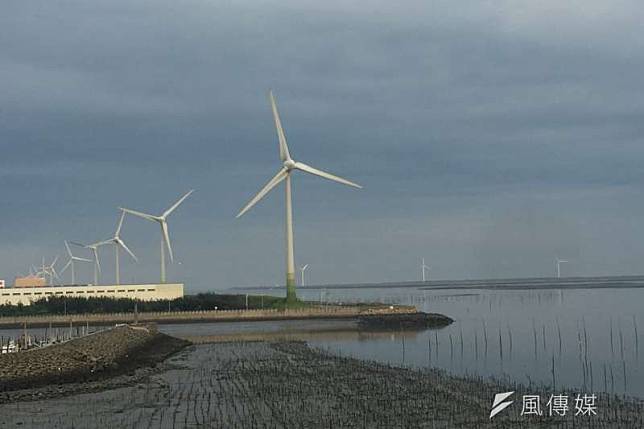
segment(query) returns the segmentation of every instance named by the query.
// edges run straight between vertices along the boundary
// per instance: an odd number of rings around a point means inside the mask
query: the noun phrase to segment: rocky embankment
[[[5,392],[54,385],[92,381],[125,373],[144,366],[148,367],[162,361],[168,356],[188,345],[187,341],[177,339],[158,332],[154,327],[141,327],[120,326],[63,343],[25,352],[0,355],[0,392]]]
[[[433,313],[416,312],[407,314],[386,314],[362,316],[358,318],[358,329],[370,331],[395,330],[422,330],[430,328],[438,328],[446,326],[454,322],[452,318],[441,314]]]

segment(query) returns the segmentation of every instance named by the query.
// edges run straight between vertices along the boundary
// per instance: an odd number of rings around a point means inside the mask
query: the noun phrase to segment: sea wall
[[[83,324],[103,324],[126,323],[177,323],[247,321],[339,318],[351,318],[367,315],[400,314],[412,314],[418,312],[414,306],[322,306],[297,309],[226,310],[204,311],[175,311],[165,312],[90,314],[68,315],[49,315],[10,317],[0,317],[0,327],[21,327],[25,324],[30,327],[59,326],[65,326]]]
[[[186,346],[188,343],[157,332],[153,327],[137,326],[139,327],[121,326],[106,331],[102,331],[69,341],[64,343],[18,353],[0,355],[0,392],[70,382],[86,381],[115,374],[136,367],[144,359],[148,362],[151,350],[164,349],[161,358]]]

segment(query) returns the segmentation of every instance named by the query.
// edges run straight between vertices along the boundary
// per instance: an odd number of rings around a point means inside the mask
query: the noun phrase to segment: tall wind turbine
[[[306,164],[292,160],[276,106],[275,100],[271,91],[269,96],[278,137],[280,158],[282,165],[280,169],[277,173],[248,203],[238,214],[237,219],[245,213],[259,201],[271,190],[284,180],[285,182],[286,200],[286,271],[287,303],[294,303],[296,300],[295,281],[295,270],[293,236],[292,204],[291,187],[291,175],[296,170],[302,171],[327,179],[357,188],[361,188],[361,186],[342,178],[314,168]]]
[[[104,245],[111,244],[114,246],[115,256],[115,281],[116,285],[120,285],[120,269],[119,260],[120,248],[124,249],[132,258],[134,261],[138,262],[138,260],[134,253],[130,250],[121,238],[120,233],[123,223],[125,215],[125,211],[121,211],[121,215],[118,223],[116,231],[113,237],[109,239],[95,244],[96,248]]]
[[[561,263],[567,263],[570,261],[559,259],[557,256],[556,261],[556,266],[557,278],[560,278],[561,276],[561,272],[560,267],[561,269]]]
[[[61,271],[62,275],[67,269],[67,268],[71,267],[71,281],[72,285],[75,285],[75,268],[74,263],[75,261],[80,262],[93,262],[88,259],[75,256],[72,253],[68,242],[64,241],[65,245],[69,258],[68,262]]]
[[[431,269],[431,267],[426,265],[425,260],[425,258],[422,258],[421,271],[422,269],[422,281],[425,282],[426,280],[426,271],[430,271]]]
[[[300,268],[301,274],[301,286],[304,286],[305,284],[305,271],[309,266],[309,264],[306,264]]]
[[[191,190],[185,194],[174,204],[159,216],[156,216],[140,212],[125,208],[119,208],[123,211],[150,221],[154,221],[160,224],[161,230],[161,283],[166,283],[166,271],[165,250],[167,246],[170,262],[173,262],[173,254],[170,242],[167,221],[167,217],[189,196],[195,191]]]

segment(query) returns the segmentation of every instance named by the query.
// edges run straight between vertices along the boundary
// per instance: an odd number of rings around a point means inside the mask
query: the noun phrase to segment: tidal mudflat
[[[131,385],[105,391],[27,402],[22,401],[0,405],[1,426],[33,428],[103,428],[107,427],[166,428],[208,427],[245,428],[306,428],[440,427],[559,427],[641,427],[644,423],[642,403],[604,395],[597,398],[597,415],[585,416],[547,417],[520,416],[521,406],[516,404],[491,421],[489,417],[491,403],[495,393],[514,390],[520,395],[526,391],[522,386],[451,376],[441,371],[404,368],[333,355],[311,348],[305,342],[230,342],[192,346],[166,360],[166,370],[152,375]]]

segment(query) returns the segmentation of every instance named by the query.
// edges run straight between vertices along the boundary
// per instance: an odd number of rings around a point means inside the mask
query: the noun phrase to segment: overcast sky
[[[308,263],[310,283],[376,282],[419,279],[421,256],[432,266],[432,277],[445,279],[553,275],[555,256],[571,260],[561,271],[566,275],[642,274],[644,257],[644,26],[640,25],[644,6],[639,1],[470,1],[366,2],[238,1],[40,1],[4,0],[0,17],[0,277],[9,281],[45,257],[64,256],[63,239],[91,242],[108,238],[114,231],[120,206],[158,214],[190,188],[197,191],[168,219],[176,263],[168,269],[170,280],[185,280],[189,292],[248,285],[271,285],[284,283],[284,198],[282,185],[238,221],[235,214],[279,168],[278,146],[267,97],[269,87],[274,90],[293,157],[364,185],[361,191],[299,173],[294,179],[296,265]],[[156,225],[137,218],[126,218],[122,236],[141,260],[137,266],[122,256],[123,281],[157,281],[159,268],[159,231]],[[113,252],[102,248],[105,282],[113,281]],[[82,267],[78,277],[90,282],[90,267]]]

